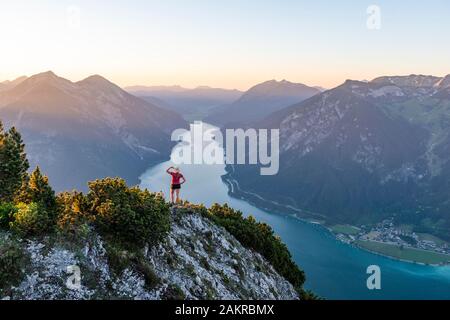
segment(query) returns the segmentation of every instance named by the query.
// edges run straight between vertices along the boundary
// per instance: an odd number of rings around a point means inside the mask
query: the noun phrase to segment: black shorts
[[[171,187],[172,190],[181,189],[181,184],[172,184]]]

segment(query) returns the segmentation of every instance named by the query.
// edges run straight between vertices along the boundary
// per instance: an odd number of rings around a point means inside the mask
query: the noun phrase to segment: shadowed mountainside
[[[222,127],[241,127],[247,124],[261,119],[274,112],[287,107],[295,103],[299,103],[321,92],[317,88],[309,87],[303,84],[294,83],[284,80],[280,81],[272,80],[257,85],[251,88],[246,92],[236,101],[231,104],[219,107],[212,111],[205,121]]]
[[[274,176],[259,176],[259,169],[254,166],[240,166],[228,167],[230,178],[235,179],[241,190],[241,195],[252,197],[251,193],[257,194],[264,199],[316,213],[335,221],[359,224],[374,222],[393,215],[397,221],[414,224],[417,230],[430,232],[448,238],[450,221],[448,196],[450,192],[450,126],[450,76],[440,77],[410,75],[405,77],[380,77],[370,82],[348,81],[338,87],[315,96],[308,100],[270,115],[265,119],[251,125],[257,128],[280,128],[280,172]]]
[[[73,82],[57,76],[51,72],[45,72],[23,80],[7,90],[0,92],[0,116],[6,127],[15,126],[21,131],[26,144],[31,166],[40,165],[48,174],[55,189],[60,190],[77,188],[86,190],[85,181],[108,176],[123,176],[130,183],[138,183],[138,177],[148,166],[167,159],[173,144],[170,140],[170,135],[173,129],[187,126],[185,121],[175,112],[162,109],[132,95],[100,76],[96,75],[78,82]]]

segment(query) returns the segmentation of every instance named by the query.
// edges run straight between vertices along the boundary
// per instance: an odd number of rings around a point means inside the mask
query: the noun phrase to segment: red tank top
[[[180,184],[180,179],[184,176],[181,174],[176,172],[172,172],[170,173],[172,177],[172,182],[170,183],[175,184]]]

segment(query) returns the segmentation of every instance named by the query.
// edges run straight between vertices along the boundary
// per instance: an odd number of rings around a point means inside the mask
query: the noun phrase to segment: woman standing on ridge
[[[170,192],[170,197],[171,203],[178,203],[180,200],[179,196],[181,187],[181,183],[182,184],[186,182],[186,180],[183,175],[180,171],[178,167],[174,167],[172,166],[165,171],[172,176]],[[174,202],[174,193],[176,193],[176,202]]]

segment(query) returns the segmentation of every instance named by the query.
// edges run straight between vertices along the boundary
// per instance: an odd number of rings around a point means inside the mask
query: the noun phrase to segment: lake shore
[[[338,240],[366,251],[375,254],[399,261],[415,264],[432,266],[436,267],[450,265],[450,255],[443,255],[430,250],[423,250],[412,248],[405,248],[407,258],[402,257],[405,255],[402,251],[404,248],[390,244],[373,241],[357,241],[351,238],[354,231],[360,229],[355,226],[335,224],[328,221],[325,216],[308,212],[297,208],[279,203],[275,201],[267,200],[255,193],[242,190],[239,185],[238,181],[234,179],[231,172],[227,170],[227,173],[221,177],[223,182],[227,185],[229,195],[238,199],[244,200],[254,206],[264,210],[274,211],[278,214],[288,214],[307,222],[321,225],[331,233]]]

